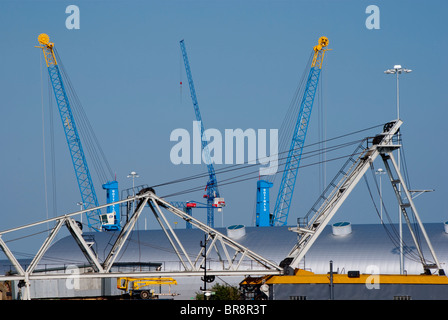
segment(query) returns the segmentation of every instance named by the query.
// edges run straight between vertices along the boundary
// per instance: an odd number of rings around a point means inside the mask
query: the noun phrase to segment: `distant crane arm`
[[[314,54],[303,97],[301,101],[298,117],[296,122],[292,139],[279,190],[271,220],[271,225],[286,225],[299,167],[308,127],[314,100],[317,89],[323,61],[325,52],[330,49],[325,49],[328,45],[328,37],[320,37],[318,44],[314,48]]]
[[[212,162],[210,158],[210,155],[206,139],[204,139],[204,126],[198,103],[192,75],[189,61],[187,53],[185,46],[184,40],[180,40],[180,45],[190,90],[190,93],[193,104],[196,119],[200,125],[200,129],[201,139],[202,148],[209,175],[209,178],[206,189],[207,193],[207,199],[208,209],[207,217],[208,225],[214,227],[214,207],[216,207],[216,203],[215,199],[218,200],[220,196],[215,170]],[[222,206],[223,201],[221,200],[219,206]]]

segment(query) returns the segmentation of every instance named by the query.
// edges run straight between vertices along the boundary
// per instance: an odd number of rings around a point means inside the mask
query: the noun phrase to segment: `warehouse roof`
[[[305,257],[302,267],[315,273],[327,273],[329,269],[329,262],[333,260],[333,269],[342,273],[352,270],[357,270],[363,273],[369,273],[378,272],[382,274],[389,274],[398,273],[400,269],[400,253],[396,232],[397,226],[374,224],[340,224],[331,226],[327,226]],[[137,230],[132,232],[116,260],[116,265],[139,263],[150,265],[161,265],[164,271],[181,271],[182,267],[169,241],[162,230]],[[243,235],[235,240],[249,249],[267,259],[279,263],[286,257],[296,242],[297,234],[288,230],[288,227],[245,227]],[[46,253],[40,264],[40,268],[49,268],[71,264],[84,264],[86,260],[72,237],[68,236],[56,242]],[[427,223],[425,228],[443,269],[448,259],[448,235],[444,230],[443,223]],[[419,274],[423,272],[422,265],[416,254],[416,248],[407,228],[403,226],[405,259],[404,268],[408,274]],[[204,233],[197,229],[178,229],[174,231],[185,249],[193,259],[198,255],[200,248],[200,241],[204,241]],[[100,233],[85,233],[94,243],[92,247],[101,261],[105,258],[119,233],[102,232]],[[420,233],[424,255],[429,262],[434,261]],[[217,261],[217,255],[209,255],[210,261]],[[215,229],[225,234],[229,231],[223,228]]]

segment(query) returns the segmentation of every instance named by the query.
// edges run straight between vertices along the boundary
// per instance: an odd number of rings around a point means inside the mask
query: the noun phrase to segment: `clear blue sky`
[[[401,78],[401,114],[404,124],[402,128],[408,171],[414,189],[436,189],[416,199],[421,218],[426,222],[442,222],[448,219],[445,200],[448,189],[446,182],[446,109],[447,64],[443,56],[447,50],[445,17],[448,7],[445,1],[368,1],[286,1],[1,1],[0,6],[0,24],[2,31],[0,81],[2,93],[0,125],[2,206],[0,230],[77,210],[80,197],[58,114],[54,115],[54,137],[56,165],[57,213],[53,212],[48,95],[47,74],[39,49],[35,48],[39,33],[47,33],[55,44],[103,149],[122,189],[132,187],[132,181],[126,177],[131,170],[139,173],[136,184],[157,184],[206,171],[205,165],[172,165],[169,156],[173,143],[169,139],[172,130],[183,127],[191,132],[194,115],[178,41],[185,39],[205,127],[219,130],[240,128],[268,129],[280,127],[313,47],[322,34],[329,38],[331,51],[326,55],[322,80],[322,112],[325,119],[325,138],[330,138],[390,121],[396,118],[395,78],[382,72],[396,64],[412,69],[412,73]],[[227,203],[223,217],[216,215],[215,226],[237,224],[253,225],[256,183],[255,179],[222,187],[221,192]],[[320,193],[321,182],[316,179],[318,166],[300,170],[291,213],[288,222],[292,224],[306,213]],[[378,219],[365,187],[362,182],[337,215],[336,220],[347,220],[353,223],[377,223]],[[65,27],[66,7],[72,3],[80,8],[80,30],[70,30]],[[366,29],[366,7],[373,4],[380,8],[380,30]],[[205,180],[160,188],[157,192],[162,195],[206,184]],[[312,116],[307,143],[319,141],[317,106]],[[48,210],[47,214],[44,174],[43,129],[45,134]],[[326,165],[327,181],[331,179],[342,164],[338,162]],[[169,200],[203,200],[200,192]],[[95,181],[100,203],[106,202],[100,181]],[[390,197],[390,212],[396,217],[394,197]],[[205,210],[194,213],[205,222]],[[44,111],[42,115],[41,92],[44,87]],[[276,190],[274,186],[270,201],[275,202]],[[384,192],[391,194],[383,180]]]

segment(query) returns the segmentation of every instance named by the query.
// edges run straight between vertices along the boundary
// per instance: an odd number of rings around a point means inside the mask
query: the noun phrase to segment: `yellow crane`
[[[131,298],[152,299],[157,299],[161,296],[173,296],[178,295],[175,293],[171,293],[171,285],[177,285],[177,281],[172,278],[156,277],[158,278],[141,278],[121,277],[117,279],[117,288],[126,292]],[[144,288],[150,286],[159,286],[162,285],[169,285],[169,293],[156,293],[154,288]]]

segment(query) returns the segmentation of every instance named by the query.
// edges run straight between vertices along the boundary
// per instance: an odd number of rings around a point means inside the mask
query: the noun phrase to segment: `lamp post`
[[[399,75],[403,73],[409,73],[413,71],[410,69],[402,68],[402,66],[400,65],[396,65],[391,69],[385,70],[384,73],[387,74],[396,74],[396,80],[397,100],[397,119],[400,119],[400,115],[399,108],[400,105],[399,100]]]
[[[140,176],[134,171],[133,171],[126,177],[128,178],[132,178],[133,184],[132,183],[133,187],[132,186],[133,193],[134,198],[135,196],[135,178],[137,178]],[[135,207],[135,198],[132,205],[133,207],[132,209],[136,208]]]
[[[76,204],[80,206],[80,212],[81,210],[82,212],[83,208],[84,203],[83,202],[79,202]],[[82,213],[80,216],[80,221],[82,224]]]
[[[400,110],[399,87],[399,75],[403,73],[408,73],[412,72],[412,70],[404,68],[400,65],[394,65],[393,69],[388,69],[383,72],[386,74],[396,74],[396,87],[397,95],[396,99],[397,111],[397,120],[400,119]],[[399,205],[398,209],[399,213],[399,223],[400,245],[400,274],[403,274],[403,265],[404,264],[403,257],[403,253],[402,230],[402,224],[401,209]],[[401,163],[400,156],[400,149],[398,149],[398,168],[400,171],[400,161]],[[401,183],[398,186],[398,192],[401,198]],[[398,134],[398,143],[400,143],[400,137]]]
[[[379,175],[380,183],[380,216],[381,224],[383,224],[383,207],[382,190],[382,178],[381,176],[386,173],[382,168],[380,168],[376,170],[376,175]]]

